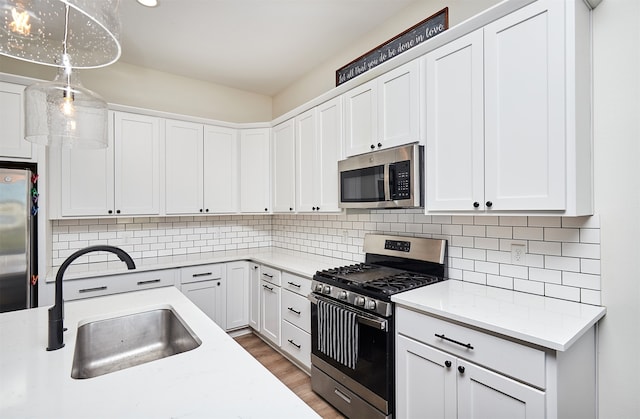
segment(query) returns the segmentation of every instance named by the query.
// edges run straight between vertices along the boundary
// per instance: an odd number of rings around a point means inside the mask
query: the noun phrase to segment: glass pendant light
[[[72,148],[106,148],[108,144],[107,128],[108,114],[108,107],[106,102],[98,95],[80,84],[77,74],[69,67],[61,67],[55,79],[51,82],[38,83],[28,86],[25,90],[25,138],[29,141],[40,144],[52,146],[60,146]]]
[[[121,51],[118,40],[119,24],[117,17],[118,0],[0,0],[0,53],[30,62],[59,67],[59,72],[52,82],[37,83],[25,88],[25,137],[28,141],[53,146],[92,148],[103,148],[108,146],[107,129],[107,103],[98,95],[80,84],[76,69],[98,68],[111,64],[119,58]]]

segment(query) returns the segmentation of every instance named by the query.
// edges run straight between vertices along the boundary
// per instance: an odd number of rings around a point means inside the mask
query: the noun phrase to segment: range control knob
[[[354,303],[356,306],[360,306],[364,307],[365,303],[365,298],[360,296],[359,296],[354,299]]]
[[[315,292],[321,293],[323,289],[323,285],[318,283],[318,284],[315,285]]]
[[[367,300],[366,304],[366,308],[370,310],[375,310],[376,308],[376,301],[374,300]]]
[[[347,292],[345,291],[340,291],[338,294],[338,299],[343,300],[347,300]]]
[[[323,288],[322,292],[325,294],[331,294],[331,286],[327,285],[324,285]]]

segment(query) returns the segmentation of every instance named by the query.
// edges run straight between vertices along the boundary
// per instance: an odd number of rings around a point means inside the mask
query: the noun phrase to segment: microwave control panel
[[[391,181],[391,199],[396,200],[407,199],[411,198],[411,191],[410,187],[411,183],[411,165],[409,160],[389,164],[389,170]]]

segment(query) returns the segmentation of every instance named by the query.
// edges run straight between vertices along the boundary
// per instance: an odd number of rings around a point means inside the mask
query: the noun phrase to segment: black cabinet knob
[[[480,206],[479,201],[478,203],[477,201],[473,203],[473,207],[476,208],[478,208]]]
[[[487,207],[490,208],[491,208],[493,204],[492,201],[487,201],[486,204]]]
[[[372,150],[375,149],[375,145],[373,144],[372,143],[370,147]]]
[[[201,212],[202,214],[203,210],[202,208],[198,210],[200,211],[198,212]]]
[[[119,214],[122,212],[120,210],[116,210],[116,213]]]
[[[112,214],[114,212],[112,210],[108,210],[108,214]]]
[[[445,363],[444,363],[447,368],[450,368],[452,365],[451,361],[447,361],[449,360],[445,361]]]
[[[377,144],[378,148],[382,147],[382,145],[380,142]]]
[[[320,208],[320,207],[316,207],[316,208],[319,212]]]
[[[315,211],[316,209],[315,205],[313,208],[312,206],[312,210]]]
[[[263,210],[266,212],[269,210],[266,208]]]
[[[458,366],[458,369],[459,373],[463,374],[465,371],[465,367],[463,366]]]
[[[291,211],[293,211],[293,208],[291,207],[288,209]]]

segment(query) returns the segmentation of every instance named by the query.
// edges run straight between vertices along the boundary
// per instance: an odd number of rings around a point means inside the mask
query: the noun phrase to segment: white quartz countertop
[[[118,260],[106,262],[83,264],[71,264],[64,274],[65,280],[144,271],[176,268],[215,263],[221,263],[242,260],[250,260],[256,263],[264,264],[305,277],[310,278],[319,270],[356,263],[352,261],[278,248],[266,247],[231,251],[224,251],[152,258],[134,259],[136,266],[135,271],[128,271],[125,264]],[[46,275],[46,282],[53,282],[57,273],[57,269],[53,269]]]
[[[304,418],[319,417],[309,407],[230,337],[174,287],[166,287],[65,303],[65,347],[56,351],[47,352],[47,307],[38,308],[0,314],[0,418],[202,418]],[[70,377],[77,329],[79,323],[158,308],[170,305],[202,342],[200,346],[190,351],[93,378],[78,380]]]
[[[392,301],[401,306],[421,312],[458,322],[533,344],[560,351],[565,351],[585,332],[606,314],[606,308],[517,292],[454,280],[449,280],[432,285],[405,292],[392,296]]]

